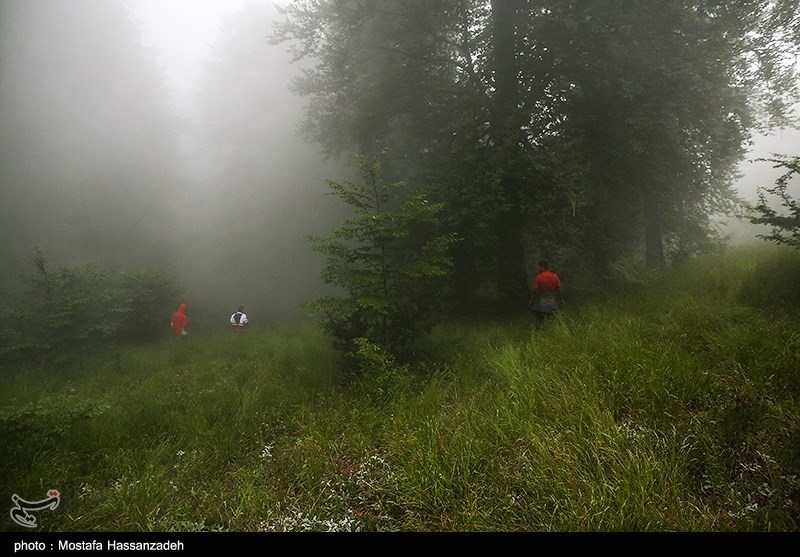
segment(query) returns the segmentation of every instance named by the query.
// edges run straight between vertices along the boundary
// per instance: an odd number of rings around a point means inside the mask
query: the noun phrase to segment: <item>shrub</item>
[[[380,156],[374,160],[357,159],[357,163],[363,174],[366,184],[328,182],[332,192],[355,209],[355,217],[346,221],[326,239],[310,237],[315,249],[327,256],[327,265],[321,275],[325,283],[343,289],[345,297],[326,297],[305,304],[315,314],[321,314],[324,328],[334,339],[338,348],[350,353],[358,351],[353,339],[366,339],[397,357],[402,357],[419,337],[433,325],[446,293],[448,274],[453,264],[447,251],[456,240],[455,234],[439,232],[436,219],[444,207],[440,204],[429,203],[421,193],[414,193],[403,202],[398,199],[405,185],[402,181],[380,186]]]
[[[82,358],[85,350],[106,343],[152,340],[165,330],[169,310],[178,290],[174,283],[162,270],[119,271],[92,262],[81,266],[52,266],[38,248],[32,258],[32,271],[22,276],[27,291],[22,297],[6,301],[2,309],[2,326],[0,330],[0,358],[5,360],[36,355],[47,357],[53,356]]]

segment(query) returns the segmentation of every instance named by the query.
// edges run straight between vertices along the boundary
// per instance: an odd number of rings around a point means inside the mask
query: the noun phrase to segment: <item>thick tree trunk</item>
[[[518,72],[516,50],[516,28],[521,0],[492,0],[493,32],[494,107],[492,126],[492,137],[497,156],[495,160],[500,173],[499,186],[502,198],[496,227],[499,245],[497,253],[498,275],[498,292],[501,297],[511,300],[523,298],[527,293],[526,277],[524,265],[524,252],[522,242],[522,216],[519,198],[520,179],[517,171],[521,128],[516,120],[518,101]]]

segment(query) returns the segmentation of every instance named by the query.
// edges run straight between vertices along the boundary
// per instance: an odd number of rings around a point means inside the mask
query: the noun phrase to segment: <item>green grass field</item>
[[[363,360],[372,375],[354,382],[345,361],[315,327],[253,332],[249,335],[200,337],[96,353],[82,367],[31,365],[3,370],[0,376],[0,477],[3,484],[0,496],[10,511],[12,494],[35,501],[54,488],[62,494],[59,507],[36,515],[41,531],[796,531],[800,525],[800,252],[761,245],[691,262],[647,284],[617,284],[619,290],[567,310],[541,332],[527,319],[451,322],[438,327],[427,341],[429,356],[415,366],[400,367],[377,353]],[[20,532],[5,510],[0,529]]]

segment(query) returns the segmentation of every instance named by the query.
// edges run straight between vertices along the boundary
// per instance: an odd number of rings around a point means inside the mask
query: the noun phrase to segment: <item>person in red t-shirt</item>
[[[537,327],[541,326],[546,318],[553,317],[557,314],[559,310],[564,304],[560,280],[557,274],[551,271],[549,267],[549,263],[545,260],[539,261],[539,272],[534,279],[532,286],[532,293],[528,303],[532,310],[536,319]]]
[[[188,328],[188,320],[186,313],[187,308],[186,304],[180,304],[178,310],[172,314],[171,323],[172,336],[186,336]]]

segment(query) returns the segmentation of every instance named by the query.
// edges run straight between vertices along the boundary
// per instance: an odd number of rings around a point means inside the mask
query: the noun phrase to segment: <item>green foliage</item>
[[[768,251],[751,264],[758,266],[750,272],[742,276],[742,287],[740,293],[740,300],[742,304],[780,315],[800,312],[800,253],[784,246],[773,246],[774,249]]]
[[[324,328],[346,352],[354,352],[353,339],[364,338],[397,356],[405,355],[422,332],[428,330],[439,318],[439,310],[446,304],[448,276],[452,266],[448,251],[457,238],[453,233],[441,233],[438,229],[437,217],[444,207],[440,204],[430,203],[421,193],[415,193],[401,202],[405,184],[401,182],[380,185],[380,156],[372,160],[358,158],[357,162],[366,184],[328,182],[332,192],[355,210],[355,216],[326,238],[310,237],[314,250],[327,256],[327,265],[321,275],[325,283],[345,290],[346,297],[329,296],[307,303],[313,314],[322,314]]]
[[[80,266],[67,266],[53,267],[38,248],[32,258],[32,270],[22,276],[28,292],[21,298],[7,301],[2,309],[1,358],[11,358],[23,356],[48,357],[83,357],[86,349],[111,342],[125,342],[153,340],[163,334],[178,288],[162,270],[139,270],[127,272],[91,263]]]
[[[292,3],[277,38],[292,41],[297,58],[307,57],[315,65],[296,82],[297,90],[310,98],[307,129],[332,154],[387,144],[392,155],[385,165],[428,186],[432,199],[446,199],[448,224],[466,240],[457,249],[456,264],[473,292],[489,290],[503,268],[515,273],[527,253],[550,252],[572,269],[587,266],[591,272],[604,272],[612,261],[644,255],[653,266],[709,251],[714,245],[714,215],[731,211],[736,201],[732,185],[752,129],[785,121],[798,95],[797,67],[792,61],[800,50],[796,0],[731,2],[666,0],[654,3],[611,0],[560,2],[551,0],[427,2],[396,0],[353,2],[321,1]]]
[[[435,333],[448,347],[429,374],[397,374],[402,366],[376,344],[362,339],[355,342],[361,363],[379,369],[384,379],[365,378],[353,389],[340,354],[317,327],[254,333],[246,337],[211,336],[203,340],[122,348],[114,364],[97,355],[80,371],[71,366],[59,375],[10,365],[0,377],[0,436],[13,448],[0,456],[8,487],[23,496],[54,487],[64,496],[57,511],[40,514],[42,531],[400,531],[415,532],[736,531],[797,531],[800,526],[800,343],[797,312],[778,315],[770,308],[748,305],[747,296],[765,268],[797,267],[798,251],[780,246],[760,246],[696,261],[651,280],[632,295],[627,291],[560,317],[544,332],[533,331],[530,322],[441,323]],[[7,519],[0,529],[15,528]]]
[[[777,179],[775,185],[770,188],[758,188],[758,202],[752,209],[760,215],[749,218],[751,223],[758,224],[764,224],[772,227],[771,233],[764,235],[758,235],[763,239],[800,248],[800,200],[792,198],[788,191],[789,184],[793,177],[800,176],[800,157],[789,158],[767,159],[775,164],[775,168],[783,168],[788,171]],[[780,213],[772,207],[767,199],[767,195],[777,196],[785,212]]]
[[[352,340],[355,350],[348,355],[355,363],[359,377],[357,385],[361,392],[377,403],[385,404],[399,396],[403,396],[411,386],[410,365],[400,365],[393,356],[379,346],[364,338],[357,338]]]
[[[73,388],[66,392],[47,396],[37,401],[6,409],[0,410],[0,429],[3,433],[6,448],[9,453],[13,451],[18,455],[27,454],[33,455],[43,447],[55,444],[72,429],[80,427],[82,420],[88,420],[103,415],[109,408],[107,401],[102,399],[95,400],[79,396]]]
[[[159,268],[146,268],[118,273],[113,279],[124,294],[122,307],[115,311],[120,320],[119,332],[114,338],[121,341],[147,342],[160,338],[170,317],[175,300],[179,297],[180,289],[167,271]]]

